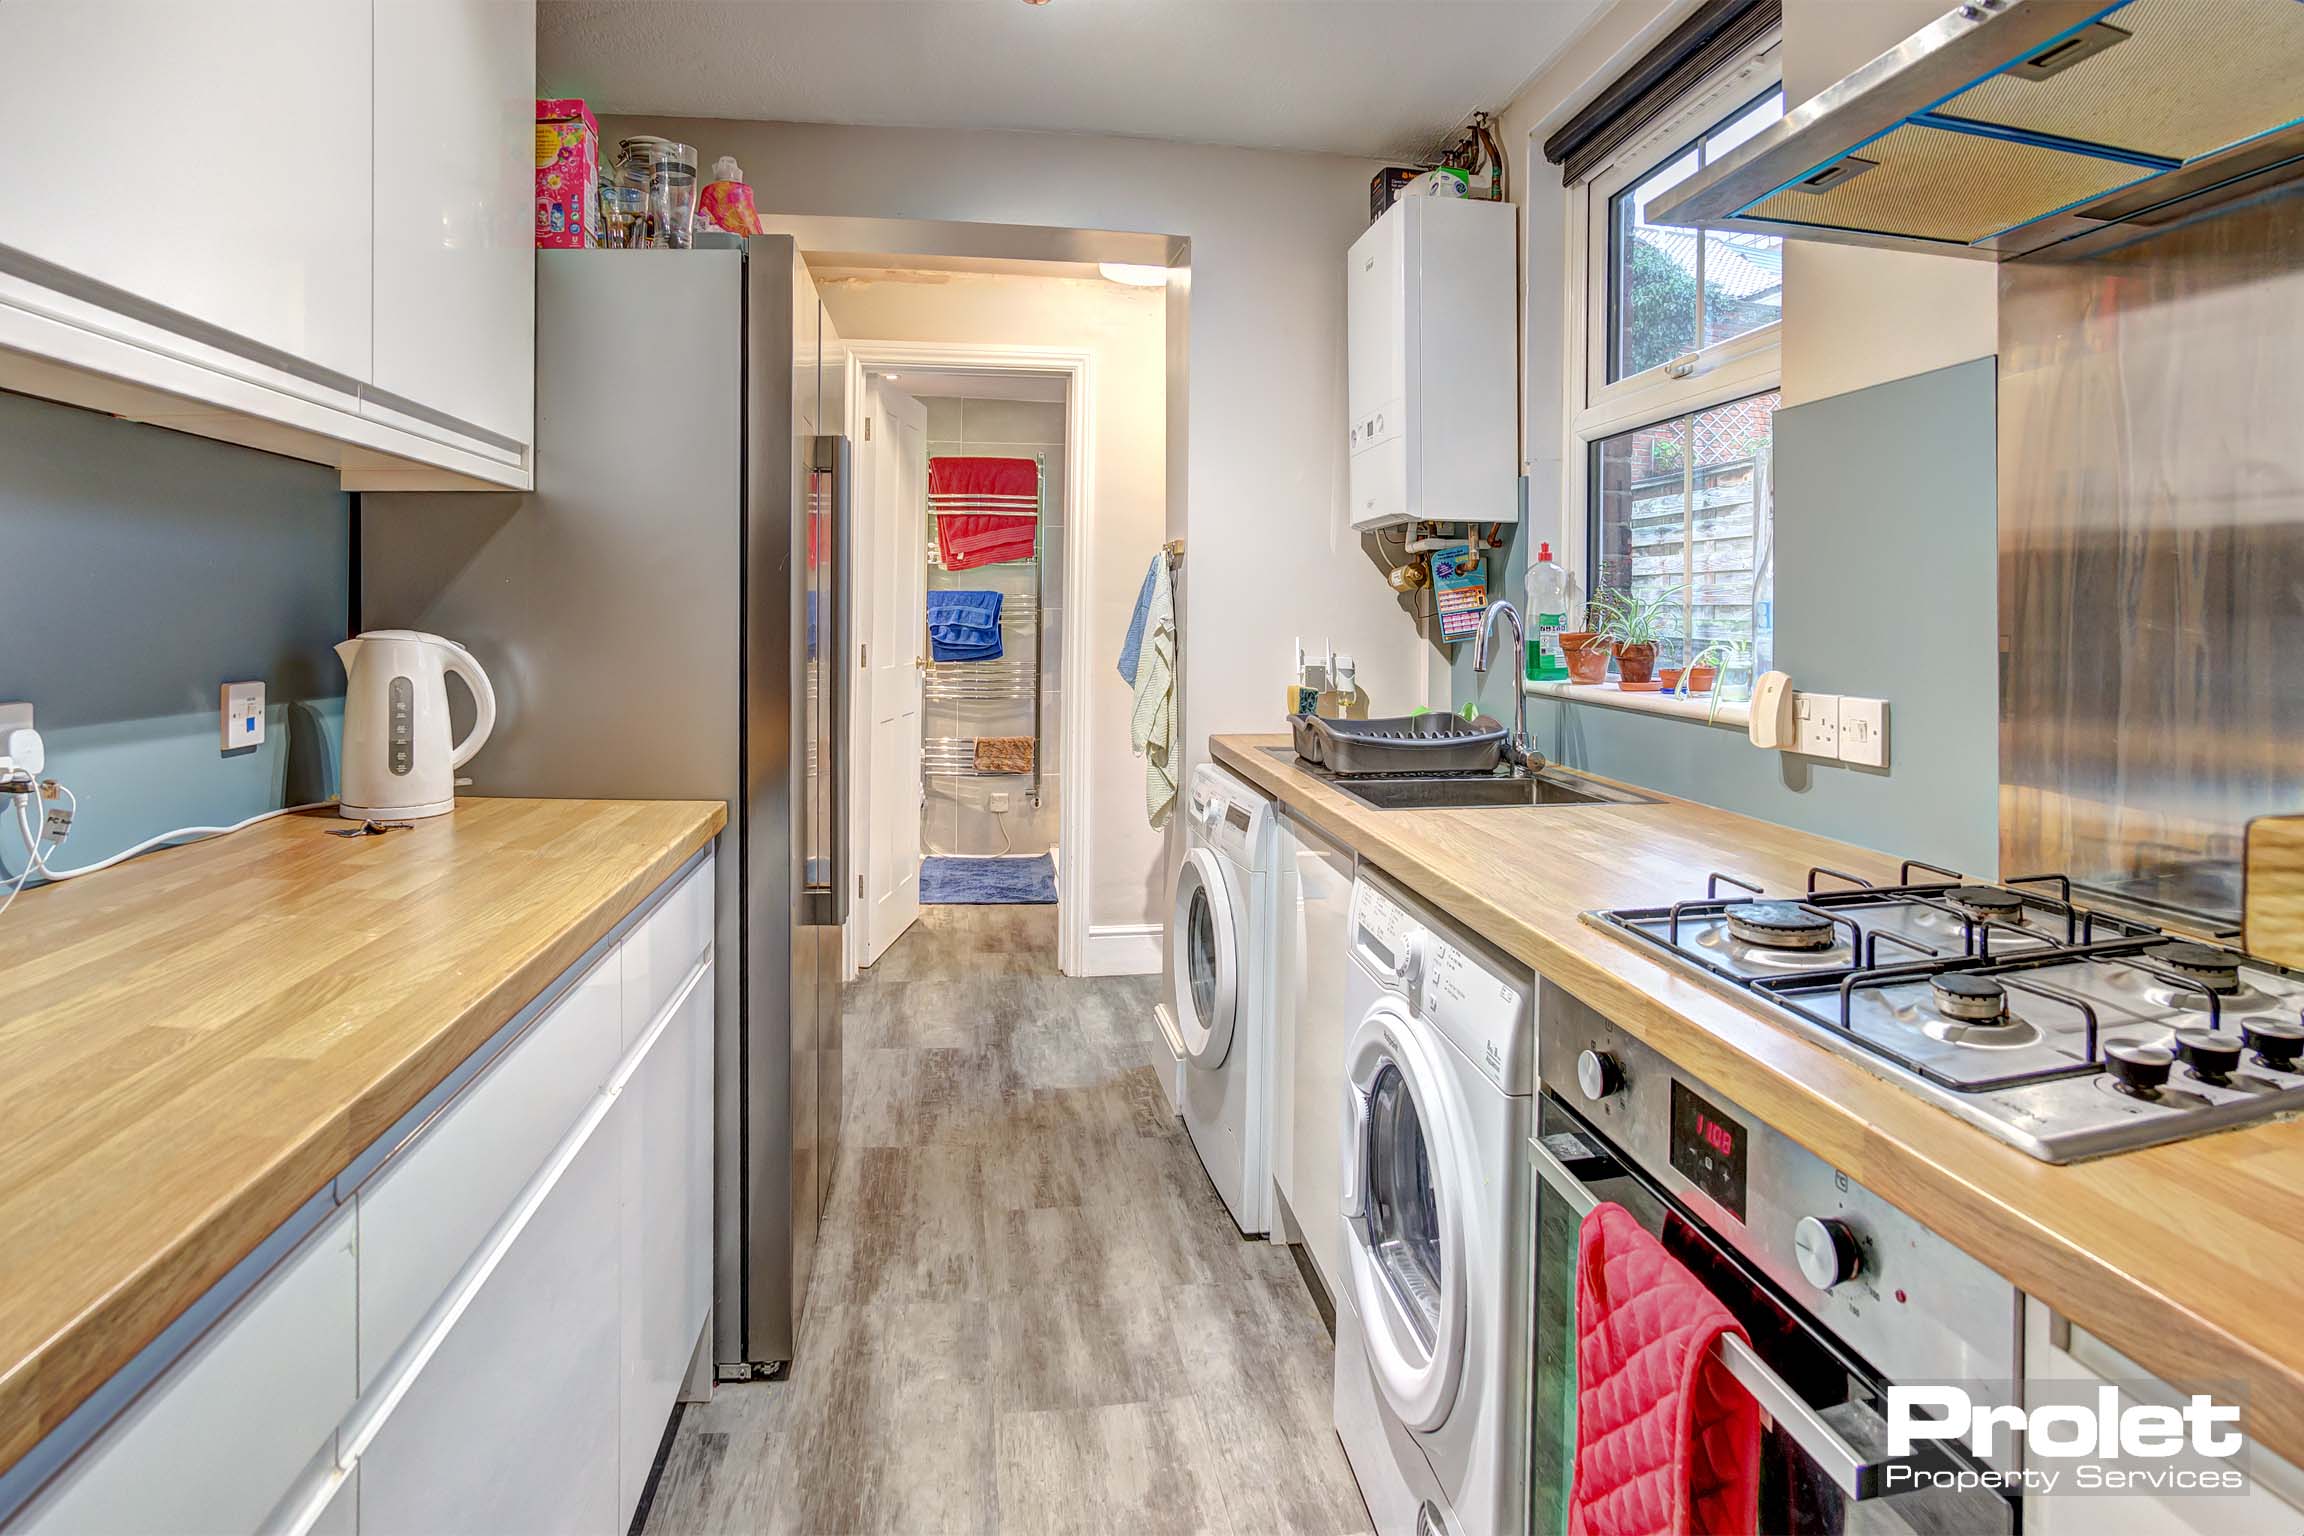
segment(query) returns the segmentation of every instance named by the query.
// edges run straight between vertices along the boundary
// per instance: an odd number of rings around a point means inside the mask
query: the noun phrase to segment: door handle
[[[851,909],[850,889],[854,876],[851,852],[850,733],[853,689],[848,667],[837,665],[824,668],[829,710],[820,780],[830,808],[826,926],[844,925]],[[818,435],[811,440],[810,463],[813,470],[830,475],[831,493],[828,509],[831,558],[825,596],[831,633],[823,654],[844,658],[853,649],[853,599],[851,499],[851,464],[848,439],[838,435]]]
[[[1346,1096],[1346,1131],[1343,1141],[1343,1164],[1340,1199],[1340,1213],[1349,1224],[1364,1229],[1366,1213],[1366,1183],[1365,1174],[1370,1107],[1368,1096],[1349,1080],[1343,1085]]]

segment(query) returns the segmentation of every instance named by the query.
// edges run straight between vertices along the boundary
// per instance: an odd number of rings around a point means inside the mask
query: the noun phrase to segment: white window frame
[[[1763,326],[1626,378],[1608,382],[1610,203],[1615,194],[1636,183],[1723,118],[1781,83],[1781,32],[1770,34],[1712,75],[1639,138],[1622,147],[1575,185],[1565,188],[1564,310],[1561,342],[1563,424],[1559,536],[1554,550],[1580,601],[1590,592],[1590,465],[1593,442],[1781,387],[1781,322]],[[1700,712],[1651,703],[1659,697],[1590,688],[1575,690],[1575,697],[1649,711],[1694,716]],[[1745,711],[1740,703],[1717,710],[1718,724],[1741,724]],[[1530,291],[1525,311],[1531,317],[1556,299]],[[1532,133],[1530,164],[1542,164],[1541,147]]]

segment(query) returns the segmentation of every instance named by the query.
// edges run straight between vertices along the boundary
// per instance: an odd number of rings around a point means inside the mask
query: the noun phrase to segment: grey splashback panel
[[[79,817],[56,865],[73,869],[172,828],[225,823],[334,792],[344,679],[331,647],[344,637],[349,598],[350,504],[329,468],[0,391],[0,700],[32,702],[48,749],[48,770],[79,796]],[[253,679],[267,683],[267,742],[227,754],[219,746],[219,684]],[[21,852],[12,829],[0,841],[0,869],[20,871]]]
[[[2066,869],[2096,893],[2222,919],[2238,912],[2241,838],[2250,815],[2304,808],[2304,193],[2291,188],[2082,262],[2019,262],[2001,267],[2001,626],[2006,652],[2000,734],[2003,860],[2010,866]]]
[[[1776,659],[1801,688],[1888,700],[1890,765],[1882,770],[1756,750],[1742,732],[1590,705],[1530,699],[1530,723],[1540,749],[1563,764],[1861,845],[1990,875],[1997,861],[1994,683],[1994,363],[1987,358],[1787,408],[1776,413]],[[1505,718],[1511,699],[1502,667],[1478,688],[1466,645],[1450,660],[1452,696]],[[1515,550],[1506,592],[1519,598],[1521,557]]]

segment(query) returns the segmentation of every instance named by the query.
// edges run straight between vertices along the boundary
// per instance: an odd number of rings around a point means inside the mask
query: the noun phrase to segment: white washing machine
[[[1531,1235],[1525,1154],[1534,1119],[1534,981],[1363,868],[1354,887],[1348,1007],[1355,1022],[1345,1065],[1342,1208],[1347,1282],[1336,1299],[1335,1424],[1380,1536],[1522,1536],[1526,1529]]]
[[[1202,764],[1193,773],[1186,805],[1187,837],[1168,934],[1176,1097],[1180,1114],[1212,1182],[1244,1235],[1270,1231],[1274,938],[1273,803],[1268,797],[1216,764]]]

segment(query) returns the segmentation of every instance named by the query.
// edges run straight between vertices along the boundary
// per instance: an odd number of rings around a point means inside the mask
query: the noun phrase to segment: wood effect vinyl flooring
[[[844,1009],[846,1143],[824,1223],[796,1361],[786,1382],[728,1385],[684,1411],[645,1522],[649,1536],[820,1536],[1198,1532],[1338,1536],[1368,1531],[1368,1518],[1331,1425],[1331,1343],[1285,1247],[1240,1238],[1158,1088],[1154,978],[1067,980],[1055,970],[1055,907],[935,907],[853,986]]]

